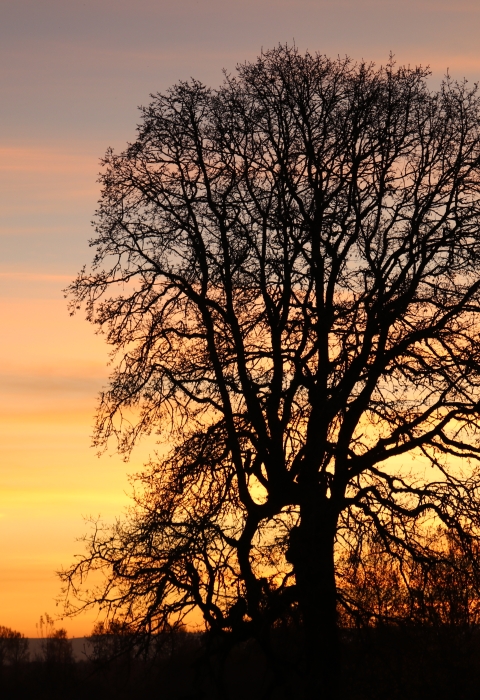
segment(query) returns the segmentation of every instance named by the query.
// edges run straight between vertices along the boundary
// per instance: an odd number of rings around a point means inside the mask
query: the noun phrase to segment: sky
[[[435,0],[87,0],[0,0],[0,537],[0,625],[10,626],[29,636],[36,636],[40,614],[61,615],[57,602],[61,586],[54,572],[69,565],[84,546],[79,539],[88,530],[83,518],[91,516],[111,521],[128,505],[128,475],[137,472],[155,446],[152,442],[140,445],[127,465],[114,455],[114,446],[100,459],[89,445],[97,394],[108,378],[108,348],[81,315],[70,318],[62,291],[93,255],[88,243],[98,194],[99,160],[109,146],[119,150],[134,139],[139,105],[148,105],[149,95],[192,76],[214,87],[222,81],[222,69],[233,72],[237,63],[255,59],[261,50],[293,41],[300,49],[385,63],[392,51],[398,63],[430,65],[432,87],[437,87],[447,71],[456,79],[480,80],[480,3]],[[90,633],[95,617],[91,615],[57,622],[75,637]]]

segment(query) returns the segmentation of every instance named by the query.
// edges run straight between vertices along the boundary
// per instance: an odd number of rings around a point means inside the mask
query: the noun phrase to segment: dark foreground
[[[4,700],[28,696],[37,700],[101,698],[108,699],[158,698],[162,700],[258,700],[269,698],[283,700],[298,698],[299,672],[296,640],[284,637],[276,640],[277,656],[280,660],[275,674],[268,667],[265,656],[254,642],[245,642],[236,646],[227,656],[221,648],[210,645],[210,655],[206,655],[206,640],[198,635],[183,633],[165,643],[155,656],[147,659],[136,656],[132,651],[121,653],[111,661],[100,657],[77,660],[69,653],[66,639],[62,652],[47,658],[38,655],[33,659],[3,664],[0,668],[0,697]],[[342,671],[339,686],[341,700],[405,700],[449,698],[463,700],[478,699],[480,695],[480,630],[413,629],[403,630],[366,630],[342,633]]]

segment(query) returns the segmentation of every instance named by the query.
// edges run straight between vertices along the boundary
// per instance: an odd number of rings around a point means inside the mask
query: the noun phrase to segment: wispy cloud
[[[86,154],[80,150],[76,150],[74,145],[70,144],[69,150],[58,148],[49,148],[36,146],[24,147],[14,146],[0,147],[0,172],[5,171],[11,173],[15,172],[44,173],[73,173],[77,176],[86,171],[91,173],[92,169],[97,170],[99,161],[98,155]]]
[[[0,270],[0,279],[16,280],[23,281],[59,282],[71,282],[72,278],[72,275],[50,274],[37,273],[18,271],[13,271],[1,272]]]

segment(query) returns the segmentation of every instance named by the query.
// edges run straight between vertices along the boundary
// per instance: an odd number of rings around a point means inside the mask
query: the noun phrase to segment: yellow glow
[[[81,317],[69,318],[64,301],[59,292],[56,299],[2,299],[0,306],[0,327],[9,331],[3,335],[0,348],[0,622],[33,637],[37,633],[35,625],[42,613],[59,614],[54,601],[60,592],[60,583],[54,572],[67,565],[84,546],[76,540],[87,530],[83,517],[100,515],[108,521],[121,514],[128,501],[129,488],[126,473],[137,471],[148,456],[148,446],[140,448],[131,465],[126,465],[117,457],[106,455],[99,459],[89,445],[97,394],[107,378],[107,349],[105,343]],[[61,622],[71,635],[80,636],[91,631],[95,617],[93,613],[87,616]],[[48,278],[47,282],[64,286],[66,281]],[[36,276],[25,283],[33,284],[39,281]]]

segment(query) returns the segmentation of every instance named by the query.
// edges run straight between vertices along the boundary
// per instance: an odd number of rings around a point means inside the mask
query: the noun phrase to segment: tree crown
[[[419,533],[419,523],[433,515],[468,541],[478,520],[478,462],[480,238],[480,105],[476,90],[447,78],[436,93],[427,89],[428,70],[350,62],[279,47],[242,66],[215,91],[193,80],[156,95],[143,111],[137,138],[122,154],[107,152],[97,219],[93,270],[84,270],[70,288],[74,307],[86,303],[88,318],[102,329],[120,360],[100,401],[95,442],[99,447],[116,435],[120,451],[128,453],[140,434],[156,429],[175,443],[170,455],[141,476],[144,488],[131,519],[116,527],[112,546],[97,530],[91,541],[91,557],[69,573],[70,578],[91,566],[114,566],[115,574],[100,598],[131,606],[141,601],[143,621],[197,605],[211,626],[232,627],[234,616],[254,620],[268,608],[275,619],[275,601],[289,589],[298,553],[298,533],[311,514],[316,528],[334,533],[338,546],[354,546],[361,528],[375,531],[393,557],[405,550],[419,559],[432,555]],[[411,469],[410,455],[422,455],[430,468]],[[129,423],[124,410],[133,408],[135,420]],[[108,598],[118,584],[124,593]]]

